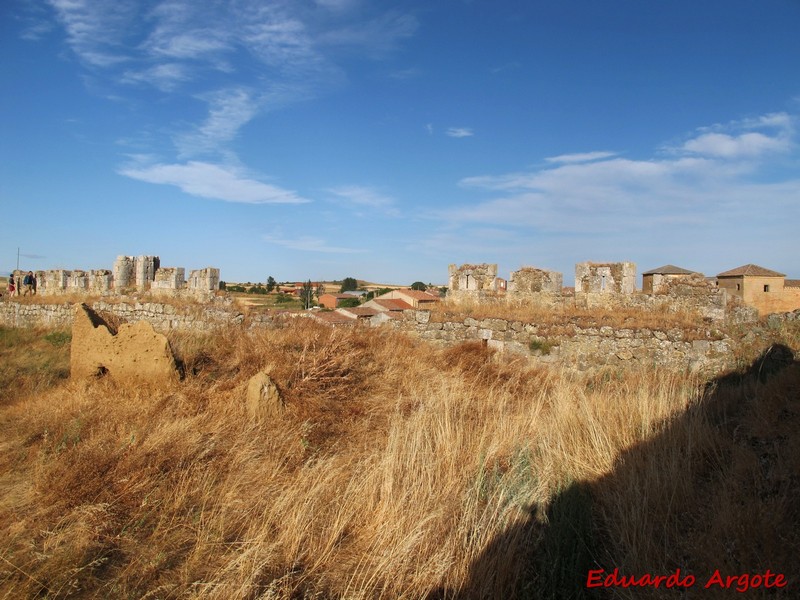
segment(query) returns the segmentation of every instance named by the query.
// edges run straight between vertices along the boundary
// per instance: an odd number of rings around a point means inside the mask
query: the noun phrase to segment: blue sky
[[[498,262],[501,276],[526,264],[563,271],[566,286],[573,281],[575,262],[632,260],[640,272],[669,263],[711,275],[750,262],[800,277],[798,229],[800,222],[800,1],[674,0],[468,0],[370,2],[366,0],[165,0],[5,0],[0,9],[0,199],[5,222],[0,239],[0,270],[14,268],[19,247],[21,268],[110,268],[116,255],[158,254],[164,266],[219,267],[227,281],[330,279],[351,276],[385,283],[446,282],[448,263]]]

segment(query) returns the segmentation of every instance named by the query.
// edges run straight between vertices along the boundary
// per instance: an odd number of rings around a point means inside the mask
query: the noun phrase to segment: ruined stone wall
[[[201,292],[213,292],[219,289],[220,275],[220,270],[216,268],[208,267],[207,268],[191,271],[188,283],[188,289],[192,291]]]
[[[68,275],[66,285],[66,293],[71,293],[86,294],[88,290],[88,281],[87,272],[80,270],[74,270]]]
[[[386,325],[444,345],[482,339],[489,346],[499,351],[520,354],[539,362],[559,365],[580,370],[609,365],[646,365],[709,372],[718,372],[734,365],[733,340],[709,332],[704,339],[685,340],[681,329],[660,330],[642,329],[615,329],[607,326],[582,328],[574,324],[565,324],[554,334],[553,327],[495,318],[477,319],[466,317],[463,321],[445,322],[433,322],[429,310],[409,310],[404,312],[403,318],[390,321]]]
[[[115,261],[113,267],[113,276],[114,286],[118,293],[125,289],[135,285],[135,257],[119,255]]]
[[[106,315],[112,315],[122,322],[148,321],[158,331],[164,332],[172,330],[193,331],[207,331],[222,327],[242,324],[245,320],[244,315],[232,306],[223,302],[216,302],[205,305],[176,306],[168,303],[131,301],[115,302],[107,300],[100,300],[89,305],[92,309]],[[55,304],[44,304],[8,301],[0,303],[0,324],[11,327],[30,327],[63,328],[71,327],[74,315],[72,303]],[[273,317],[256,315],[248,319],[248,325],[252,327],[266,326],[273,323]]]
[[[156,296],[161,296],[168,295],[177,296],[183,289],[186,282],[184,277],[185,271],[182,267],[160,267],[156,273],[155,278],[150,286],[150,293]]]
[[[469,264],[458,266],[451,264],[448,268],[449,273],[448,298],[457,300],[463,298],[480,298],[488,294],[495,294],[497,290],[497,264],[484,263],[475,265]]]
[[[110,270],[100,269],[98,270],[91,270],[88,274],[88,293],[95,295],[105,295],[111,292],[113,288],[113,276]]]
[[[575,293],[602,294],[630,294],[636,292],[636,264],[631,262],[607,263],[584,262],[575,264]]]
[[[143,290],[148,290],[155,277],[156,272],[160,266],[160,260],[158,256],[143,256],[136,257],[135,262],[135,284],[138,289]]]
[[[508,281],[507,292],[509,296],[526,296],[534,294],[561,294],[563,285],[563,275],[559,272],[529,267],[522,267],[520,270],[512,272]]]

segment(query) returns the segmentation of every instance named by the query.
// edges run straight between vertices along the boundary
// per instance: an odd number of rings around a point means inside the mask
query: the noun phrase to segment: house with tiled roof
[[[430,308],[435,303],[439,301],[439,297],[424,291],[408,289],[395,289],[380,296],[375,300],[383,300],[388,299],[401,300],[409,304],[416,309]]]
[[[717,285],[733,296],[740,298],[744,303],[756,307],[761,315],[776,312],[786,312],[800,308],[800,288],[786,286],[785,274],[753,264],[748,264],[717,274]]]
[[[696,272],[672,265],[665,265],[642,273],[642,292],[648,294],[657,294],[665,291],[671,282],[693,276]]]
[[[356,320],[366,320],[378,314],[376,309],[364,306],[357,307],[340,308],[334,311],[348,318]]]
[[[352,300],[355,296],[343,293],[338,294],[325,293],[319,297],[319,304],[325,308],[331,309],[335,309],[339,307],[342,301],[347,300]]]
[[[376,298],[364,303],[364,307],[372,308],[380,312],[394,312],[403,313],[401,311],[413,309],[413,306],[409,303],[403,300],[395,299],[388,299],[380,297],[381,298]]]

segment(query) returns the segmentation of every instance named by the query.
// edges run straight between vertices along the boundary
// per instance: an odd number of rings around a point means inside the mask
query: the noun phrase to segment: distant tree
[[[279,292],[276,297],[275,302],[280,304],[292,302],[293,298],[289,295],[281,292]]]
[[[427,291],[427,285],[420,281],[413,282],[410,286],[412,290],[423,291]]]
[[[222,280],[220,280],[219,285],[219,290],[224,291],[226,290],[226,282]]]
[[[300,299],[302,308],[307,309],[311,308],[313,303],[314,295],[314,288],[311,280],[306,281],[308,282],[303,283],[302,287],[300,291]]]
[[[355,297],[351,298],[346,298],[339,301],[338,307],[342,308],[353,307],[358,307],[360,304],[360,300]]]
[[[392,291],[390,288],[382,288],[369,292],[365,297],[367,301],[372,299],[383,295]]]
[[[444,296],[445,295],[448,293],[448,289],[446,286],[442,286],[438,288],[440,295]]]
[[[276,281],[270,274],[267,279],[266,284],[266,288],[267,292],[271,292],[275,289],[276,285]]]
[[[355,291],[358,287],[358,283],[356,279],[351,277],[346,277],[342,282],[340,290],[340,294],[349,291]]]
[[[322,283],[318,283],[318,284],[315,290],[315,294],[318,300],[325,292],[325,287]]]

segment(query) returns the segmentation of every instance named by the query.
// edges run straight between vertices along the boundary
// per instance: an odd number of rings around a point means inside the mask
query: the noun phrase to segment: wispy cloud
[[[142,165],[134,163],[118,170],[119,174],[144,182],[177,186],[185,193],[199,197],[232,202],[252,204],[274,204],[278,203],[291,204],[305,203],[310,201],[295,192],[262,182],[244,175],[234,168],[202,162],[191,161],[184,164],[162,164]]]
[[[450,127],[445,132],[447,136],[457,138],[471,137],[475,134],[471,128],[459,127]]]
[[[198,173],[188,165],[213,164],[196,162],[177,164],[189,159],[235,162],[235,154],[231,146],[238,134],[256,115],[314,97],[345,81],[342,55],[355,50],[361,57],[380,58],[395,49],[401,41],[414,35],[419,25],[411,12],[362,6],[360,0],[317,0],[314,4],[276,0],[239,0],[233,3],[205,3],[192,0],[162,0],[147,4],[137,0],[46,0],[66,34],[66,43],[96,79],[112,86],[122,84],[123,88],[114,91],[120,98],[137,93],[143,85],[167,94],[172,103],[182,96],[187,103],[205,102],[208,108],[206,116],[195,122],[183,122],[169,134],[176,150],[176,164],[164,165],[175,178],[177,173]],[[154,167],[147,171],[131,171],[153,178]],[[152,102],[152,96],[141,97],[141,103]],[[164,153],[164,145],[153,150]]]
[[[366,208],[380,211],[392,216],[397,216],[400,212],[395,208],[395,203],[393,199],[370,187],[353,185],[341,186],[326,190],[346,203],[356,208]]]
[[[473,205],[462,205],[440,214],[450,223],[478,223],[531,228],[538,231],[563,232],[618,232],[659,224],[670,227],[679,222],[713,226],[722,220],[759,218],[765,207],[799,218],[797,200],[800,195],[800,177],[764,181],[762,170],[765,160],[779,152],[789,153],[793,148],[791,119],[773,115],[761,121],[761,130],[727,134],[702,132],[672,150],[668,156],[637,159],[621,158],[607,151],[563,155],[547,160],[552,166],[521,172],[464,178],[459,184],[464,188],[491,192],[493,197]],[[751,130],[758,127],[756,119],[746,125]],[[739,129],[744,126],[741,122],[730,126]]]
[[[597,151],[593,152],[568,154],[545,158],[546,162],[555,163],[576,163],[589,162],[597,160],[609,158],[616,155],[616,153],[607,151]]]
[[[309,252],[343,254],[363,253],[367,250],[344,247],[330,245],[323,239],[310,236],[299,236],[295,238],[285,238],[274,235],[264,235],[263,239],[268,242],[273,244],[294,250]]]
[[[176,136],[175,142],[181,157],[186,157],[216,151],[233,140],[242,126],[249,122],[258,112],[259,104],[250,90],[243,88],[224,89],[201,97],[209,106],[209,114],[205,121],[190,132]]]

